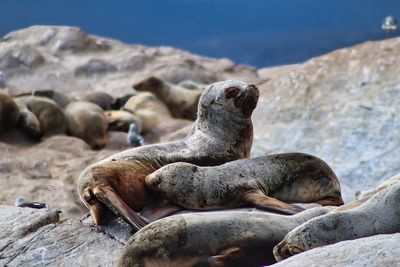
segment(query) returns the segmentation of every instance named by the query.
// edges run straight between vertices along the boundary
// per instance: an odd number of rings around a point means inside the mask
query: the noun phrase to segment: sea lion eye
[[[228,98],[233,98],[237,96],[238,95],[240,91],[237,87],[233,86],[227,88],[226,87],[224,91],[226,98],[230,99]]]

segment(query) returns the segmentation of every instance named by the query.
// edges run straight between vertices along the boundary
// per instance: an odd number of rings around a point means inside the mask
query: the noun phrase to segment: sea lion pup
[[[317,216],[323,215],[330,211],[332,207],[321,207],[307,210],[294,216],[286,216],[257,211],[253,212],[239,211],[226,211],[195,213],[176,215],[158,220],[141,229],[129,239],[119,259],[118,267],[129,266],[147,267],[154,266],[258,266],[275,263],[272,252],[274,245],[281,241],[285,234],[297,226]]]
[[[337,208],[330,213],[311,220],[288,233],[285,237],[274,249],[274,254],[277,260],[281,260],[310,249],[346,240],[350,240],[380,234],[392,234],[400,231],[400,183],[396,183],[391,186],[386,187],[358,206],[347,209],[343,209],[344,206]]]
[[[17,105],[12,98],[5,94],[1,92],[0,93],[0,133],[7,130],[11,129],[16,125],[19,115],[19,109]]]
[[[65,113],[67,117],[68,121],[68,131],[69,135],[80,138],[86,142],[93,149],[99,149],[104,148],[106,144],[108,139],[108,135],[107,131],[108,127],[108,123],[102,109],[97,105],[89,102],[78,101],[72,102],[65,108]]]
[[[198,103],[201,93],[201,91],[194,90],[190,90],[180,86],[176,86],[170,85],[157,78],[153,77],[150,77],[138,83],[133,85],[133,88],[138,91],[147,91],[152,93],[158,97],[162,102],[166,104],[171,113],[173,117],[194,120],[196,119],[196,115]]]
[[[15,97],[28,96],[36,96],[45,97],[50,99],[54,101],[62,108],[66,107],[66,106],[71,100],[68,96],[58,91],[53,90],[49,89],[46,89],[42,90],[34,90],[16,95],[13,96]]]
[[[130,124],[134,123],[137,127],[138,133],[141,133],[142,131],[141,121],[139,117],[135,115],[130,112],[122,110],[111,110],[107,111],[103,111],[107,119],[108,123],[108,130],[111,131],[121,131],[128,132]]]
[[[107,93],[98,91],[90,91],[92,92],[88,92],[82,97],[82,101],[85,101],[93,103],[97,105],[103,109],[104,110],[109,110],[112,108],[111,107],[115,101],[115,99]]]
[[[100,225],[106,223],[105,212],[109,209],[121,217],[135,229],[139,229],[148,222],[133,211],[140,211],[156,197],[151,196],[147,190],[144,181],[145,177],[163,166],[175,162],[187,162],[204,166],[217,165],[237,159],[249,157],[253,136],[252,122],[250,117],[257,103],[259,94],[257,87],[240,81],[229,80],[212,84],[206,88],[200,100],[197,119],[189,135],[184,139],[169,143],[148,145],[135,148],[116,154],[88,167],[83,171],[78,180],[78,191],[82,201],[89,209],[95,223]],[[159,217],[165,216],[164,212]]]
[[[67,121],[64,113],[60,106],[54,101],[46,97],[32,96],[22,96],[14,99],[20,110],[20,116],[18,120],[18,126],[24,133],[32,138],[36,139],[58,134],[65,134],[67,130]]]
[[[284,202],[317,203],[323,205],[342,205],[340,185],[334,172],[323,160],[311,155],[299,153],[284,153],[229,162],[215,167],[199,167],[189,163],[174,163],[161,168],[146,177],[146,185],[172,203],[177,204],[187,209],[197,209],[195,210],[222,208],[233,208],[248,205],[253,205],[259,208],[277,211],[289,214],[294,214],[304,209]]]

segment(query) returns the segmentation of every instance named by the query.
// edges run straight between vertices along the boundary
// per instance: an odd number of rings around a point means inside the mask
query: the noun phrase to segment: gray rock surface
[[[346,267],[350,266],[355,267],[399,267],[400,263],[399,256],[400,252],[400,248],[399,244],[400,240],[400,233],[387,235],[379,235],[348,241],[341,242],[331,245],[313,249],[294,256],[271,266],[278,267],[314,267],[325,266]]]
[[[5,266],[115,266],[116,262],[124,244],[114,238],[110,235],[102,232],[98,228],[76,220],[69,219],[60,221],[59,215],[59,211],[54,209],[50,210],[42,209],[18,208],[10,206],[0,206],[0,265]]]

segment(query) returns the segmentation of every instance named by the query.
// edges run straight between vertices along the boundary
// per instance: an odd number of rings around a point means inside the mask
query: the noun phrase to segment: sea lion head
[[[40,123],[38,119],[32,112],[28,110],[25,110],[20,113],[20,116],[18,120],[18,126],[22,131],[24,133],[30,137],[34,139],[40,139],[42,135],[42,132]]]
[[[215,83],[208,86],[204,91],[199,101],[198,113],[198,117],[203,118],[210,119],[210,116],[216,116],[215,113],[228,113],[241,118],[249,118],[256,107],[259,95],[259,90],[255,85],[236,80],[229,80]]]
[[[153,192],[164,194],[162,197],[173,198],[176,193],[187,191],[193,185],[189,186],[188,185],[189,182],[190,184],[194,173],[198,172],[198,166],[188,163],[182,162],[178,162],[167,165],[148,175],[145,179],[146,186],[148,186]],[[175,181],[185,181],[181,183]]]

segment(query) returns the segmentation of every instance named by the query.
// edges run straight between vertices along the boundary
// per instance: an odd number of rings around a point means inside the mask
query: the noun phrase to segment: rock
[[[325,160],[335,171],[341,183],[345,202],[353,199],[356,190],[374,187],[387,178],[399,172],[398,159],[400,155],[400,141],[397,137],[397,133],[400,129],[400,120],[396,119],[400,109],[395,97],[400,93],[400,37],[383,41],[370,42],[336,51],[320,57],[314,58],[302,64],[259,70],[259,74],[267,81],[259,85],[260,91],[260,98],[253,116],[255,135],[252,156],[259,156],[272,153],[295,151],[313,154]]]
[[[10,46],[9,49],[1,49],[4,51],[0,51],[0,69],[7,70],[13,69],[28,70],[32,69],[44,63],[45,61],[44,57],[37,50],[31,46],[27,45],[18,45],[16,46]]]
[[[97,228],[85,223],[75,220],[69,219],[60,221],[59,214],[60,211],[53,209],[42,209],[20,208],[8,206],[0,206],[0,265],[5,266],[91,266],[115,266],[117,259],[124,244],[108,234],[104,233]]]
[[[75,71],[75,75],[78,76],[83,75],[88,76],[116,71],[117,69],[115,66],[103,60],[99,59],[92,59],[87,62],[87,63],[83,65],[78,67]]]
[[[275,267],[300,267],[329,266],[345,267],[350,266],[358,267],[359,266],[374,266],[378,267],[391,266],[398,266],[399,262],[398,256],[400,252],[400,248],[398,245],[400,241],[400,233],[395,234],[385,235],[379,235],[347,241],[340,242],[335,244],[313,249],[297,255],[273,265]]]

